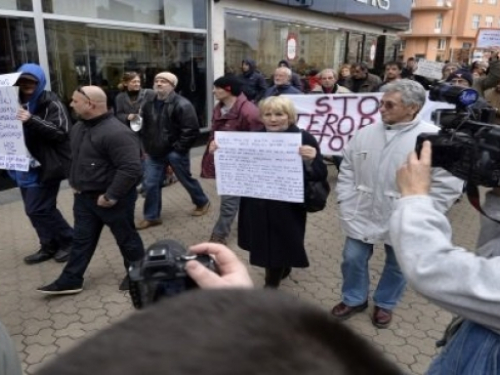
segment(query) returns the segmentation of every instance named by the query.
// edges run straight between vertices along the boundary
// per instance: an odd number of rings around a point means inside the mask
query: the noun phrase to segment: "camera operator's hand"
[[[397,171],[397,182],[402,196],[417,195],[427,195],[429,192],[431,181],[431,144],[429,141],[424,141],[420,155],[420,160],[414,150],[408,157],[407,162]]]
[[[244,264],[239,260],[232,250],[221,244],[209,243],[203,243],[190,247],[189,252],[193,254],[206,254],[210,255],[215,259],[220,275],[213,272],[197,261],[189,261],[186,265],[186,270],[189,275],[200,287],[205,289],[224,288],[253,288],[253,283]]]

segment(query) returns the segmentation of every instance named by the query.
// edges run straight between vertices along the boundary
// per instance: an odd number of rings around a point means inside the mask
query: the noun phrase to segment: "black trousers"
[[[25,188],[20,188],[26,214],[30,220],[39,238],[41,246],[66,247],[71,243],[73,236],[73,230],[57,208],[57,196],[59,191],[60,181],[42,186]]]
[[[58,281],[64,285],[81,286],[84,280],[83,276],[91,260],[97,246],[104,225],[109,227],[116,241],[124,261],[126,270],[130,262],[138,261],[144,257],[144,248],[142,240],[135,228],[134,219],[135,202],[138,196],[135,187],[123,198],[118,200],[117,204],[110,208],[98,207],[97,202],[98,194],[75,194],[74,205],[73,209],[75,222],[73,244],[69,259]]]

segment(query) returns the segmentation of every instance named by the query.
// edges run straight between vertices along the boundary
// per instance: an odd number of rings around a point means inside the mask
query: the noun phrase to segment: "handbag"
[[[312,213],[317,212],[322,210],[326,207],[327,199],[331,189],[329,184],[327,180],[320,180],[318,181],[306,181],[304,188],[304,204],[306,211]]]

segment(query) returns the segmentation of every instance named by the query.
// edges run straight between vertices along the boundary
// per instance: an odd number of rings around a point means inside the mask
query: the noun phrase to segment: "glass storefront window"
[[[33,11],[32,0],[0,0],[0,9],[5,10],[12,10],[29,11]]]
[[[30,18],[22,18],[0,17],[0,74],[5,74],[14,72],[24,63],[31,62],[38,63],[38,55],[36,35],[34,25],[34,20]]]
[[[133,0],[81,0],[77,1],[59,0],[42,0],[42,7],[44,12],[53,14],[102,19],[158,25],[174,26],[188,28],[193,28],[206,29],[207,0],[143,0],[139,1]]]
[[[206,35],[190,33],[153,30],[142,30],[107,28],[101,25],[45,20],[45,27],[52,89],[69,103],[73,90],[79,85],[98,85],[104,88],[108,95],[111,103],[118,92],[117,86],[125,71],[136,71],[141,73],[143,87],[152,88],[154,77],[160,71],[170,71],[178,76],[179,80],[177,91],[192,102],[196,109],[202,126],[206,126]]]
[[[340,56],[341,49],[344,42],[344,33],[340,31],[327,29],[305,25],[238,15],[226,14],[225,56],[226,70],[240,73],[241,61],[245,58],[253,58],[257,63],[258,69],[268,77],[272,75],[280,60],[288,58],[293,70],[302,76],[306,75],[312,70],[319,70],[329,67],[336,68],[341,61]],[[292,37],[296,42],[295,56],[291,56],[287,51],[287,45]]]

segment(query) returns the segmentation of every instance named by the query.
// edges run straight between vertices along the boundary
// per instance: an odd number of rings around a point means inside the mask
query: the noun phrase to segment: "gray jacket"
[[[431,301],[449,311],[487,327],[500,335],[500,225],[482,216],[481,227],[476,254],[465,249],[451,244],[452,232],[450,224],[445,216],[436,209],[430,197],[422,195],[401,198],[391,218],[390,233],[399,265],[411,286]],[[488,193],[486,197],[485,210],[493,218],[500,221],[500,197]]]
[[[5,327],[0,323],[0,375],[22,375],[21,365],[14,345]]]
[[[341,227],[347,236],[364,242],[374,244],[380,242],[390,245],[389,230],[389,220],[400,194],[396,181],[396,172],[406,161],[409,153],[414,149],[418,134],[425,132],[437,133],[438,129],[435,125],[421,121],[418,118],[400,129],[394,137],[388,141],[386,137],[385,125],[381,123],[374,124],[359,130],[344,149],[343,159],[340,169],[336,190],[339,203]],[[446,212],[460,195],[462,191],[463,181],[454,177],[443,169],[435,168],[432,172],[431,196],[437,209],[441,212]]]

